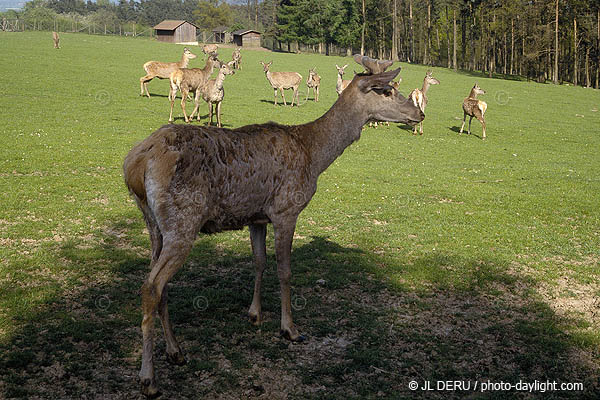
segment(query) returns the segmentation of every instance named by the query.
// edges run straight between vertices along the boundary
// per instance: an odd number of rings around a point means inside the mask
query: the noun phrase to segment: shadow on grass
[[[333,399],[368,398],[479,398],[475,391],[410,392],[408,382],[464,380],[500,382],[537,381],[584,382],[584,391],[545,393],[544,398],[598,398],[598,363],[577,346],[564,327],[582,323],[560,318],[546,304],[538,300],[533,283],[496,260],[473,260],[438,252],[404,263],[355,248],[344,247],[320,235],[297,243],[292,256],[294,321],[309,339],[298,346],[279,338],[279,288],[272,249],[263,283],[264,324],[259,328],[248,324],[245,314],[252,297],[254,275],[249,247],[241,251],[222,244],[216,235],[198,239],[190,257],[171,282],[169,305],[175,333],[190,362],[177,368],[166,363],[164,343],[158,322],[156,333],[156,374],[165,398],[329,398]],[[65,268],[81,270],[81,277],[49,297],[33,313],[15,321],[20,330],[0,347],[0,396],[11,398],[107,399],[139,399],[137,376],[140,363],[140,286],[148,271],[148,251],[125,239],[132,227],[116,226],[110,231],[122,233],[98,238],[93,247],[74,240],[52,249]],[[484,398],[506,398],[508,392],[487,392]]]

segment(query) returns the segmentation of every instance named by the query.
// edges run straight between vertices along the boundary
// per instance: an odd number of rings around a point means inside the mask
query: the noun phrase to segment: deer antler
[[[367,56],[362,56],[356,53],[353,57],[356,62],[361,65],[365,68],[367,74],[371,75],[372,74],[376,74],[384,72],[388,68],[393,64],[394,61],[373,59]]]

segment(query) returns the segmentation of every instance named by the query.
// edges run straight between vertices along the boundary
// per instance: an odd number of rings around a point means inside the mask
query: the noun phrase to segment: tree
[[[206,30],[211,30],[219,26],[229,26],[232,22],[232,15],[229,6],[225,1],[213,0],[201,0],[198,5],[198,7],[193,13],[196,24]]]

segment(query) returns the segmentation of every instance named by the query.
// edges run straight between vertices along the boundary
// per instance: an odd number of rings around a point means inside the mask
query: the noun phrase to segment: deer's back
[[[171,74],[179,68],[179,64],[175,62],[169,63],[160,62],[154,61],[148,61],[143,65],[144,70],[149,74],[153,74],[160,78],[167,79],[169,78]]]
[[[286,89],[294,87],[299,86],[302,79],[302,77],[299,73],[295,72],[270,72],[270,80],[273,87],[276,88],[282,87],[282,88]]]
[[[251,125],[233,130],[209,127],[182,125],[165,125],[131,150],[125,161],[125,178],[130,189],[139,198],[149,197],[148,203],[158,210],[167,209],[173,205],[193,211],[189,218],[201,213],[207,222],[201,229],[209,233],[232,229],[238,229],[256,220],[263,220],[274,211],[297,206],[291,194],[299,192],[305,193],[314,184],[310,175],[308,154],[292,127],[270,123],[259,125]]]

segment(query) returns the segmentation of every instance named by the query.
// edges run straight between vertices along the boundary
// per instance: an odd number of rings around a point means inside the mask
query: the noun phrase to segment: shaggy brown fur
[[[292,341],[304,340],[291,320],[290,261],[292,241],[298,216],[315,194],[318,176],[352,143],[360,138],[362,127],[369,119],[374,119],[415,124],[425,118],[421,111],[388,84],[399,73],[398,69],[378,75],[356,77],[328,112],[320,118],[304,125],[288,126],[271,123],[228,129],[183,125],[165,125],[130,151],[124,162],[124,179],[143,214],[150,236],[152,247],[151,271],[142,288],[143,319],[142,323],[143,343],[142,366],[140,372],[143,393],[150,398],[158,394],[153,365],[153,337],[155,312],[159,314],[165,334],[167,358],[171,363],[182,364],[185,359],[172,331],[167,308],[167,283],[184,262],[198,233],[214,233],[249,226],[252,247],[255,259],[256,277],[253,300],[248,313],[252,322],[259,325],[262,318],[260,295],[263,270],[266,264],[265,240],[268,222],[273,224],[278,274],[281,290],[281,334]]]

